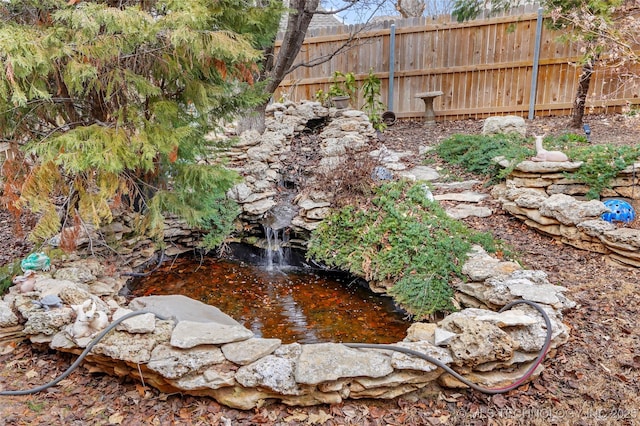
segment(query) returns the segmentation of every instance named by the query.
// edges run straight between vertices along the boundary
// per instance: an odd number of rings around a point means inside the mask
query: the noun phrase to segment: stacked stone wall
[[[575,171],[581,166],[581,162],[543,162],[523,161],[515,167],[503,184],[495,186],[492,190],[492,196],[502,202],[503,209],[523,221],[527,225],[568,245],[581,249],[604,254],[614,262],[627,266],[640,267],[640,230],[619,222],[613,223],[603,220],[600,215],[609,211],[601,201],[593,200],[587,201],[584,196],[589,189],[587,185],[567,177],[569,173]],[[611,188],[602,192],[602,197],[624,199],[637,207],[640,199],[640,177],[637,173],[640,167],[640,162],[621,171],[611,184]]]

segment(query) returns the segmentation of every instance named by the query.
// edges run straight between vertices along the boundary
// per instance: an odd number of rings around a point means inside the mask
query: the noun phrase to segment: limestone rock
[[[490,372],[496,370],[508,369],[515,365],[521,365],[519,364],[529,363],[534,360],[538,356],[538,352],[529,352],[515,351],[513,355],[510,359],[505,361],[501,361],[491,362],[479,365],[474,367],[474,371],[479,372]]]
[[[534,190],[530,190],[522,193],[514,197],[513,200],[517,206],[524,208],[538,209],[541,205],[548,197],[547,195],[539,191]]]
[[[28,335],[32,335],[43,334],[48,336],[52,336],[60,331],[65,326],[73,322],[74,315],[75,315],[72,309],[68,307],[64,307],[60,308],[55,308],[47,311],[39,310],[33,310],[26,315],[24,311],[21,310],[22,315],[27,317],[23,332]]]
[[[526,137],[526,125],[525,121],[522,117],[510,115],[505,116],[498,116],[490,117],[484,120],[482,135],[501,134],[516,133]]]
[[[123,321],[115,327],[116,329],[122,331],[126,331],[130,333],[150,333],[154,331],[156,326],[156,316],[151,313],[146,313],[144,314],[140,314]],[[135,312],[128,309],[120,308],[113,313],[112,320],[114,321],[131,312]]]
[[[608,245],[612,245],[619,248],[626,249],[630,251],[640,248],[640,230],[631,228],[619,228],[603,232],[603,242]]]
[[[40,293],[40,298],[44,297],[48,295],[59,295],[63,289],[70,287],[74,289],[79,288],[85,290],[89,287],[82,283],[78,283],[68,280],[62,280],[46,277],[42,277],[38,276],[35,286],[35,290]]]
[[[129,304],[129,308],[133,310],[144,310],[152,312],[165,319],[173,318],[178,321],[187,320],[197,322],[213,322],[230,325],[239,325],[239,323],[219,309],[182,295],[160,295],[158,296],[148,296],[135,298]]]
[[[479,245],[474,245],[468,255],[468,258],[463,265],[462,269],[462,273],[469,277],[470,281],[482,281],[490,277],[501,275],[506,275],[516,270],[521,269],[520,265],[514,262],[507,262],[501,261],[496,258],[491,256]]]
[[[439,325],[450,329],[456,329],[455,323],[460,317],[469,318],[476,321],[490,323],[500,328],[522,326],[527,326],[539,323],[539,319],[531,316],[529,311],[519,309],[520,305],[503,312],[495,312],[490,310],[470,308],[465,309],[462,311],[452,313],[440,322]],[[454,325],[450,326],[451,321]],[[526,306],[524,304],[520,306]]]
[[[493,212],[490,208],[486,207],[469,204],[459,204],[453,207],[446,209],[447,215],[455,219],[462,219],[470,217],[489,217]]]
[[[553,217],[561,223],[565,225],[575,225],[586,220],[598,218],[609,209],[601,202],[596,200],[586,201],[577,200],[569,195],[561,194],[554,194],[544,201],[540,207],[540,213],[545,216]]]
[[[405,178],[414,181],[433,181],[439,179],[440,175],[435,169],[427,166],[417,166],[407,171],[403,171],[399,174]]]
[[[544,343],[547,331],[544,323],[539,312],[530,306],[525,305],[521,305],[516,308],[536,321],[531,324],[526,326],[512,327],[506,330],[520,351],[529,352],[538,352],[542,347]],[[547,314],[551,322],[552,334],[551,348],[556,347],[567,342],[569,337],[569,329],[562,321],[561,313],[547,305],[541,304],[540,306]]]
[[[228,360],[236,364],[242,365],[246,365],[274,352],[281,344],[281,339],[276,339],[251,338],[240,342],[226,344],[221,348],[224,355]]]
[[[191,348],[199,345],[218,344],[222,344],[240,341],[248,339],[254,336],[252,332],[241,325],[231,325],[214,322],[207,322],[207,323],[182,320],[175,327],[171,335],[171,345],[178,348]]]
[[[445,346],[449,344],[449,343],[457,334],[444,329],[439,327],[436,327],[434,339],[435,346]]]
[[[13,312],[9,304],[2,300],[0,300],[0,328],[15,326],[19,324],[19,320],[17,316]]]
[[[540,162],[532,161],[523,161],[516,165],[515,170],[528,173],[536,173],[545,174],[563,172],[570,172],[579,169],[583,162],[550,162],[546,161]]]
[[[446,191],[470,191],[474,187],[481,184],[482,182],[478,180],[466,180],[468,181],[454,182],[434,182],[433,185],[434,188]]]
[[[165,344],[160,344],[153,349],[150,359],[147,365],[148,368],[159,373],[164,377],[170,379],[177,379],[195,371],[199,371],[205,367],[225,361],[225,358],[221,350],[216,346],[205,346],[205,345],[190,349],[177,349]]]
[[[404,340],[406,342],[416,342],[423,341],[431,343],[434,343],[435,333],[437,326],[432,323],[427,323],[417,322],[410,325],[407,331],[407,334]]]
[[[239,368],[234,378],[242,385],[246,387],[255,387],[266,388],[283,395],[299,395],[301,391],[298,386],[294,377],[294,363],[289,359],[268,355],[248,365]]]
[[[560,184],[551,184],[547,189],[548,194],[552,195],[553,194],[579,195],[583,195],[587,193],[590,189],[588,185],[580,184],[568,184],[564,185]]]
[[[469,380],[482,386],[493,388],[507,386],[522,378],[526,371],[531,367],[531,363],[525,363],[509,370],[502,370],[483,373],[474,371],[464,377]],[[452,376],[446,374],[440,376],[439,381],[442,386],[452,388],[466,388],[467,386],[463,384]],[[535,369],[529,379],[532,380],[539,376],[544,369],[542,364]]]
[[[56,270],[54,274],[54,278],[60,280],[65,280],[74,282],[78,282],[87,283],[95,280],[96,277],[89,268],[73,267],[68,267]]]
[[[173,327],[173,323],[169,321],[160,321],[156,327],[153,333],[141,334],[132,334],[125,332],[117,331],[113,331],[107,334],[93,349],[94,353],[115,359],[138,364],[145,364],[150,360],[152,351],[159,342],[168,342]]]
[[[234,386],[238,383],[235,380],[235,371],[232,369],[224,368],[222,363],[206,369],[201,373],[191,373],[174,380],[169,380],[178,388],[187,391],[195,391],[213,389],[217,389]]]
[[[439,201],[454,201],[461,202],[476,203],[481,201],[488,197],[487,194],[470,191],[462,191],[464,192],[454,193],[439,194],[434,196],[435,199]]]
[[[275,200],[269,198],[265,198],[255,202],[247,203],[243,204],[242,207],[245,212],[252,215],[261,215],[265,213],[277,204]]]
[[[342,377],[357,377],[361,376],[376,377],[382,377],[392,372],[390,357],[374,351],[352,349],[340,344],[329,343],[314,344],[304,345],[295,370],[295,378],[298,383],[307,384],[316,384],[327,381],[336,380]]]
[[[402,352],[394,351],[391,357],[391,366],[398,370],[411,370],[429,372],[435,372],[438,368],[437,366],[428,361]],[[450,352],[446,349],[434,345],[427,342],[400,342],[393,345],[400,347],[410,349],[427,355],[445,364],[449,364],[453,362]]]
[[[237,184],[233,187],[227,192],[227,197],[235,201],[240,203],[245,202],[252,193],[251,189],[244,182],[240,182],[242,183]]]
[[[480,322],[467,317],[463,314],[444,322],[441,321],[438,325],[457,334],[451,340],[448,345],[454,361],[458,365],[472,367],[485,363],[495,361],[503,361],[511,358],[516,347],[517,346],[508,334],[495,325],[487,322]]]
[[[485,286],[483,294],[473,295],[481,300],[485,300],[495,306],[502,306],[516,299],[523,299],[545,304],[551,305],[559,309],[571,308],[573,305],[563,294],[567,289],[564,287],[551,284],[547,279],[547,275],[543,271],[525,270],[518,270],[507,276],[489,278],[484,282]]]

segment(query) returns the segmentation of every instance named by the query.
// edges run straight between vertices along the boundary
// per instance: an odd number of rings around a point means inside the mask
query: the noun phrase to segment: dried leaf
[[[297,421],[303,421],[307,420],[309,416],[307,414],[300,412],[296,413],[295,413],[290,416],[284,418],[285,422],[290,423],[288,422]]]
[[[319,410],[318,414],[313,413],[309,414],[309,417],[308,422],[311,424],[323,424],[329,420],[334,418],[334,417],[327,413],[322,410]]]
[[[108,417],[110,418],[107,420],[112,424],[122,424],[122,423],[124,419],[124,415],[121,413],[117,412]]]
[[[31,370],[24,374],[27,379],[31,379],[39,376],[40,375],[37,371],[33,370]]]
[[[95,415],[100,413],[106,409],[106,406],[102,405],[95,405],[89,409],[88,414],[92,415],[90,416],[95,416]]]
[[[141,384],[136,384],[136,389],[138,393],[141,397],[144,397],[147,390],[146,387]]]
[[[176,145],[169,154],[168,157],[168,158],[171,163],[175,163],[176,162],[178,158],[178,153],[179,147],[180,146]]]
[[[499,408],[501,409],[505,407],[507,405],[507,401],[505,397],[501,394],[496,394],[491,398],[493,403]]]

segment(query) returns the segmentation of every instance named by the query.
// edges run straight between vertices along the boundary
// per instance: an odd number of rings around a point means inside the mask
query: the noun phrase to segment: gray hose
[[[415,356],[425,360],[441,368],[460,381],[470,387],[483,393],[490,394],[494,394],[505,393],[518,387],[526,381],[533,373],[544,358],[551,344],[552,332],[552,327],[551,322],[546,312],[536,303],[526,300],[518,300],[510,303],[503,307],[499,312],[502,312],[518,304],[526,304],[531,306],[537,310],[542,316],[546,325],[546,331],[545,342],[538,355],[531,366],[520,379],[510,385],[500,388],[486,388],[471,382],[447,365],[435,358],[423,353],[407,348],[392,345],[380,344],[348,343],[344,344],[349,347],[356,348],[383,349],[397,351]]]
[[[128,313],[114,321],[94,338],[88,345],[72,365],[61,375],[49,383],[27,390],[0,391],[0,396],[5,396],[26,395],[40,392],[55,385],[67,377],[79,366],[82,361],[96,344],[120,323],[134,316],[153,312],[151,312],[141,310]],[[154,313],[160,320],[166,320],[167,318]]]

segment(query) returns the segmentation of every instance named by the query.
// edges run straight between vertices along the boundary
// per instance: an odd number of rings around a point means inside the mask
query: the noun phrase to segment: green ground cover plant
[[[389,291],[397,303],[418,319],[426,318],[440,312],[454,311],[453,291],[448,282],[457,277],[463,279],[461,269],[472,244],[480,244],[492,253],[496,250],[496,244],[489,234],[472,231],[462,223],[449,217],[438,203],[428,199],[425,185],[403,181],[388,183],[375,187],[370,202],[360,207],[347,206],[338,210],[320,224],[312,235],[307,256],[367,279],[381,282],[391,280],[393,284]]]
[[[533,140],[516,135],[454,135],[440,143],[435,151],[445,161],[462,166],[472,172],[490,177],[489,183],[495,183],[505,178],[518,163],[535,154]],[[611,183],[620,171],[636,162],[640,156],[640,146],[616,146],[608,144],[590,145],[584,136],[572,134],[567,134],[559,136],[544,138],[545,149],[564,151],[572,161],[582,161],[582,166],[574,172],[566,173],[567,177],[586,184],[590,188],[586,195],[587,199],[598,199],[603,189],[611,187]],[[496,158],[503,158],[510,161],[509,167],[503,167],[497,164]]]

